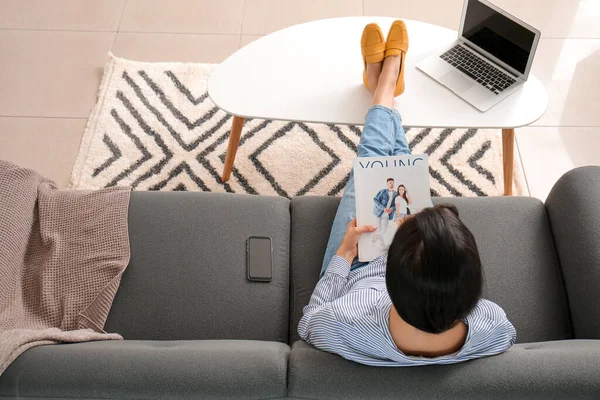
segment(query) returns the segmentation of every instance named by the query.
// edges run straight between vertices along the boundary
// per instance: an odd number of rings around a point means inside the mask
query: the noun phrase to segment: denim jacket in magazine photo
[[[383,189],[378,192],[374,198],[374,207],[373,212],[379,219],[384,212],[384,210],[387,206],[389,199],[388,189]],[[389,215],[389,220],[393,220],[395,212],[394,202],[397,195],[397,192],[393,190],[392,200],[390,203],[390,207],[392,211]]]

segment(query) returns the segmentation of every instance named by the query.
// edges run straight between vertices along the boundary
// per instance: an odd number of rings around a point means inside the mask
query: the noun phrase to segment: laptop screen
[[[471,42],[499,59],[521,73],[525,72],[536,34],[477,0],[468,0],[462,36]]]

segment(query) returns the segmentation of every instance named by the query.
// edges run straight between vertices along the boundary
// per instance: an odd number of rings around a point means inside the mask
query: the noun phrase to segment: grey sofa
[[[434,198],[434,203],[453,202],[478,241],[486,278],[485,297],[501,305],[518,331],[517,343],[505,354],[455,365],[401,368],[377,368],[360,365],[318,350],[298,339],[297,325],[317,281],[326,242],[339,198],[317,197],[281,198],[226,194],[166,192],[132,192],[129,216],[131,259],[104,329],[122,334],[126,340],[36,347],[22,354],[0,378],[0,398],[171,399],[274,399],[285,398],[308,399],[507,399],[600,398],[600,201],[600,167],[584,167],[569,172],[557,182],[545,204],[533,198]],[[269,283],[248,282],[245,267],[245,240],[252,235],[273,237],[273,280]]]

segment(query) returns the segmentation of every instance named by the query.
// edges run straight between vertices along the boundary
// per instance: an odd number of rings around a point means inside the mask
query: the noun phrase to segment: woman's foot
[[[365,26],[361,38],[361,50],[364,66],[363,77],[363,81],[366,87],[373,93],[378,83],[378,78],[382,68],[382,63],[386,49],[386,45],[384,37],[380,27],[376,23],[372,23]]]
[[[405,23],[401,20],[395,20],[392,24],[388,33],[386,41],[386,45],[385,58],[397,56],[401,58],[401,63],[404,63],[405,57],[408,50],[409,42],[407,29]],[[404,77],[404,68],[400,67],[395,89],[394,96],[397,96],[403,93],[405,88]]]

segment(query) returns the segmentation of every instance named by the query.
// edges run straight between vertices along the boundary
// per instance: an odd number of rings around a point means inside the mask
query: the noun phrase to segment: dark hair
[[[386,181],[386,183],[390,181],[394,181],[394,179],[392,178],[388,178]]]
[[[400,184],[397,189],[397,194],[407,202],[407,206],[408,204],[408,200],[406,192],[407,192],[405,185],[401,184]],[[400,187],[402,187],[406,190],[405,191],[401,196],[399,191]]]
[[[415,328],[430,333],[441,333],[451,328],[456,320],[467,316],[476,305],[481,295],[483,281],[480,258],[474,236],[458,217],[458,211],[454,205],[444,204],[424,209],[405,221],[398,229],[388,251],[386,278],[386,284],[389,295],[396,310],[402,319]]]

